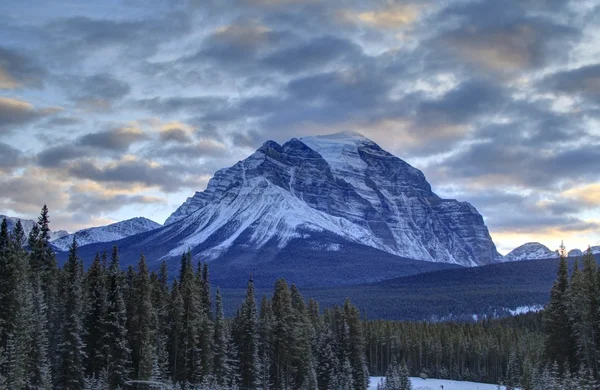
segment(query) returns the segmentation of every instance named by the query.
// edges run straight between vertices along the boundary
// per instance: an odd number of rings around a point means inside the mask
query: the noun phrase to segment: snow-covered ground
[[[480,383],[450,380],[430,379],[423,380],[423,379],[415,377],[410,377],[413,386],[413,390],[441,390],[443,387],[443,390],[498,390],[498,385]],[[370,383],[369,390],[377,390],[377,385],[382,378],[380,377],[370,377]],[[501,389],[505,389],[503,386]]]

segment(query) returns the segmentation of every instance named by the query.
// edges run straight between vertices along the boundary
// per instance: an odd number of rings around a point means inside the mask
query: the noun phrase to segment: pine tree
[[[8,240],[8,245],[6,249],[5,276],[6,289],[3,311],[5,312],[4,323],[4,348],[6,356],[5,374],[7,387],[11,389],[22,389],[29,386],[33,374],[32,359],[32,348],[32,336],[34,332],[33,324],[34,320],[33,293],[26,253],[23,249],[24,235],[22,224],[18,221]]]
[[[85,320],[86,336],[86,374],[90,377],[97,378],[106,367],[102,349],[103,334],[105,330],[103,321],[106,317],[107,305],[106,272],[105,265],[101,260],[100,256],[98,252],[89,270],[86,275],[86,282],[88,309]]]
[[[312,347],[314,339],[314,329],[311,322],[303,299],[295,285],[292,285],[290,293],[293,311],[294,323],[294,330],[292,336],[294,340],[292,344],[293,348],[293,358],[292,362],[294,369],[294,376],[293,380],[296,387],[300,388],[304,388],[308,387],[313,378],[314,368],[314,362],[312,354]]]
[[[549,302],[544,313],[544,328],[547,335],[547,339],[545,345],[545,351],[548,361],[557,361],[561,367],[565,364],[569,357],[569,352],[573,342],[572,337],[573,332],[571,328],[567,308],[567,290],[569,286],[566,257],[562,256],[560,260],[557,278],[553,286]]]
[[[153,300],[152,304],[155,311],[157,320],[155,336],[155,357],[157,368],[160,372],[160,378],[168,378],[169,374],[169,353],[168,349],[169,335],[169,293],[168,278],[167,263],[163,261],[158,275],[153,272],[151,279],[153,287]]]
[[[339,376],[341,369],[338,359],[334,350],[335,348],[335,340],[332,331],[328,326],[324,326],[318,333],[316,357],[317,363],[317,380],[319,390],[337,390],[339,387]]]
[[[69,251],[69,256],[64,268],[66,279],[64,302],[65,320],[60,347],[60,373],[58,379],[58,383],[60,387],[74,390],[83,389],[84,383],[84,369],[83,365],[85,357],[85,352],[83,318],[83,290],[82,286],[83,276],[83,267],[81,262],[77,255],[77,243],[75,237]]]
[[[214,324],[212,320],[212,312],[210,294],[210,286],[208,265],[198,263],[196,283],[198,284],[199,294],[199,298],[201,309],[201,328],[199,338],[199,345],[201,356],[201,382],[206,383],[213,370],[212,363],[213,365],[214,336]]]
[[[119,267],[119,258],[117,246],[114,246],[112,253],[111,263],[107,275],[107,308],[105,318],[103,322],[104,334],[102,345],[102,349],[104,361],[104,366],[107,372],[109,384],[112,389],[123,385],[129,376],[131,363],[126,324],[127,318],[126,307],[123,294],[125,283],[123,274]]]
[[[214,354],[213,371],[215,379],[217,385],[222,387],[226,385],[227,376],[230,372],[230,368],[228,366],[227,349],[228,339],[226,325],[224,317],[222,302],[222,297],[219,289],[216,290],[216,307],[214,327]]]
[[[286,282],[284,279],[279,279],[276,283],[272,303],[274,321],[273,334],[273,366],[271,370],[273,389],[278,390],[287,389],[291,387],[291,374],[290,370],[292,366],[293,335],[294,319],[290,291]]]
[[[271,390],[271,377],[272,355],[272,335],[274,324],[274,320],[271,303],[266,296],[263,296],[260,307],[259,324],[259,343],[258,350],[260,371],[257,384],[260,389],[267,390]]]
[[[506,390],[513,390],[520,385],[519,375],[519,371],[517,357],[514,348],[510,353],[507,365],[506,376],[505,384]]]
[[[31,347],[30,368],[29,372],[30,380],[30,389],[36,389],[41,390],[50,389],[52,384],[51,369],[48,353],[48,334],[46,306],[40,280],[38,276],[33,276],[32,297],[32,307],[33,311],[32,320]]]
[[[349,356],[352,366],[354,385],[355,390],[365,390],[369,384],[369,376],[365,358],[365,341],[364,339],[362,323],[360,319],[360,312],[351,304],[349,300],[345,300],[344,309],[345,317],[349,326],[350,345]]]
[[[157,319],[152,304],[152,287],[150,283],[150,279],[145,257],[141,255],[138,265],[138,272],[134,279],[133,286],[133,299],[136,304],[132,320],[133,326],[132,347],[133,377],[139,380],[146,380],[151,377],[154,362],[155,344],[155,331]]]
[[[200,332],[202,328],[202,317],[200,295],[199,287],[196,281],[192,264],[192,256],[190,250],[182,256],[180,275],[181,278],[179,287],[183,304],[182,316],[183,320],[181,341],[182,343],[180,355],[182,359],[178,364],[182,376],[181,378],[190,383],[200,383],[202,378],[202,365],[200,343]]]
[[[238,347],[240,366],[241,388],[256,389],[258,377],[260,372],[258,352],[258,324],[257,309],[254,288],[254,283],[252,278],[248,281],[246,298],[240,311],[239,328]]]

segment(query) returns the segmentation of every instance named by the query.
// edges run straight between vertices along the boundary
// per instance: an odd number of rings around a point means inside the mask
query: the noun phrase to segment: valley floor
[[[428,379],[424,380],[416,377],[410,377],[413,386],[413,390],[491,390],[497,390],[498,386],[497,385],[481,383],[438,379]],[[377,390],[377,385],[382,378],[380,377],[370,377],[370,385],[368,390]],[[503,386],[499,389],[505,390]]]

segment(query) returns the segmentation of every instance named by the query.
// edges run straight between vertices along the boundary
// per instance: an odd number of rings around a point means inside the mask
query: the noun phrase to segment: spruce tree
[[[156,368],[160,373],[160,378],[168,378],[169,374],[169,353],[168,349],[169,335],[169,297],[170,295],[168,283],[168,278],[167,263],[163,261],[160,268],[159,274],[153,273],[151,278],[153,287],[153,299],[152,304],[155,311],[156,318],[155,347],[155,352]]]
[[[152,304],[152,288],[150,281],[149,272],[144,255],[141,255],[138,265],[138,272],[134,279],[133,286],[133,299],[136,304],[132,314],[133,332],[132,338],[133,342],[131,346],[132,350],[133,377],[139,380],[146,380],[151,377],[155,356],[155,331],[157,319]]]
[[[273,366],[271,370],[272,382],[275,390],[281,390],[291,388],[291,376],[293,341],[293,335],[294,319],[290,291],[286,282],[284,279],[279,279],[276,283],[272,303],[274,321],[273,332]]]
[[[77,255],[77,243],[74,236],[72,244],[69,250],[69,256],[64,268],[66,286],[65,287],[65,294],[62,298],[64,303],[64,311],[65,315],[61,343],[59,347],[60,353],[60,368],[58,380],[59,387],[75,390],[83,389],[84,383],[84,366],[85,352],[83,318],[83,290],[82,286],[83,278],[83,267],[81,262]]]
[[[30,380],[30,389],[43,390],[50,389],[52,385],[51,368],[48,352],[49,341],[48,338],[48,328],[46,306],[39,276],[34,275],[32,287],[32,307],[33,311],[32,320],[31,347],[30,368],[29,372]]]
[[[259,342],[258,351],[261,371],[260,371],[258,379],[258,387],[264,390],[271,390],[271,375],[273,338],[274,318],[271,303],[266,296],[263,296],[260,307],[259,324]]]
[[[241,387],[249,389],[256,389],[258,377],[260,372],[258,352],[258,326],[257,307],[255,298],[254,283],[252,278],[248,281],[246,298],[240,311],[238,348],[240,364]]]
[[[131,351],[128,342],[127,330],[126,326],[127,318],[126,307],[124,297],[124,291],[125,284],[123,272],[119,269],[119,256],[117,247],[115,246],[112,251],[111,263],[107,273],[107,307],[106,314],[103,324],[104,332],[102,346],[104,365],[107,372],[108,381],[111,388],[116,388],[124,385],[129,376],[131,366],[130,355]]]
[[[192,262],[192,256],[189,251],[182,256],[180,274],[179,288],[182,302],[182,319],[181,334],[179,337],[181,345],[178,348],[177,360],[178,378],[191,383],[197,383],[201,382],[202,370],[202,359],[200,345],[200,334],[202,327],[202,317],[199,286],[196,282]]]
[[[216,384],[222,387],[226,385],[227,377],[229,375],[230,371],[228,364],[227,350],[228,338],[222,303],[222,297],[219,289],[216,290],[216,306],[214,326],[214,353],[213,372]]]
[[[545,351],[548,361],[556,361],[562,367],[568,359],[569,355],[569,351],[572,345],[572,331],[567,310],[567,290],[569,286],[566,256],[562,255],[560,261],[556,280],[552,288],[550,296],[550,301],[547,305],[544,314],[544,328],[547,335],[547,339],[545,345]]]
[[[105,318],[108,304],[107,299],[107,290],[106,285],[107,279],[105,266],[97,253],[93,262],[89,270],[86,275],[86,283],[88,307],[85,321],[86,333],[86,355],[87,355],[85,367],[87,376],[97,378],[105,367],[102,348],[103,337],[105,330],[103,322]]]

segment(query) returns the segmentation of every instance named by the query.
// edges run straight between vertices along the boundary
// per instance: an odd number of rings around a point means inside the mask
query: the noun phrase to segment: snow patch
[[[492,384],[462,381],[438,379],[424,379],[417,377],[411,377],[410,379],[414,390],[439,390],[443,388],[445,390],[499,390],[497,389],[505,390],[505,387]],[[384,378],[380,377],[370,377],[370,381],[368,390],[377,390],[377,384]]]

